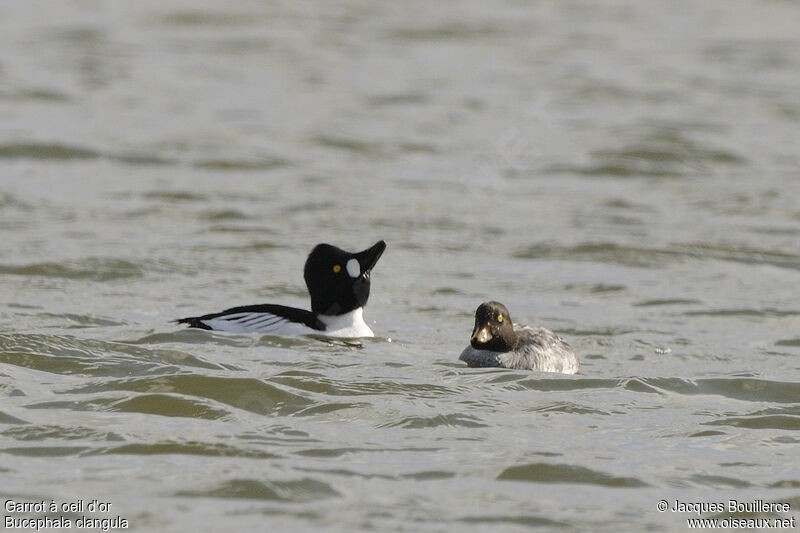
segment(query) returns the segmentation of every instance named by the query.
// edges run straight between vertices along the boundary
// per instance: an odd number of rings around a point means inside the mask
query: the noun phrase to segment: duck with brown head
[[[570,374],[581,373],[576,354],[567,343],[553,332],[545,328],[513,324],[508,310],[502,303],[492,301],[481,304],[477,309],[475,315],[475,323],[469,346],[461,352],[460,359],[472,367],[501,367],[513,369],[532,370]]]

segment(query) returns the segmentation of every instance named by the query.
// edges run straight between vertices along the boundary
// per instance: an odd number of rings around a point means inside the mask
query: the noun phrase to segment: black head
[[[366,250],[356,253],[350,253],[329,244],[319,244],[312,250],[305,264],[304,276],[311,298],[312,311],[317,314],[328,315],[340,315],[364,306],[367,302],[369,295],[371,270],[386,249],[386,243],[382,240]]]
[[[507,309],[502,303],[492,301],[481,304],[477,309],[475,315],[475,324],[470,343],[473,348],[498,352],[507,352],[516,348],[519,339],[513,328],[511,317]]]

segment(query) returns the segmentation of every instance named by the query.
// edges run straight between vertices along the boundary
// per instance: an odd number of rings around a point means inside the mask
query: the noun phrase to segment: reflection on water
[[[800,403],[798,276],[800,272],[797,153],[800,7],[788,2],[643,4],[599,0],[591,3],[399,4],[363,2],[247,5],[63,2],[48,7],[47,18],[27,2],[0,6],[0,396],[0,492],[16,501],[105,499],[139,531],[270,529],[390,530],[681,529],[685,516],[656,511],[658,501],[780,500],[800,509],[795,463]],[[170,320],[205,310],[266,301],[308,307],[302,269],[307,252],[320,241],[358,249],[382,237],[389,246],[375,273],[366,319],[379,337],[356,342],[228,334],[182,329]],[[585,375],[566,376],[464,367],[456,358],[468,341],[476,304],[489,299],[504,301],[521,321],[554,328],[577,349]]]

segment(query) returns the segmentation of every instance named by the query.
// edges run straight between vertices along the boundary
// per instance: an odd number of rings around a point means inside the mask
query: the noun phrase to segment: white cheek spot
[[[347,262],[346,267],[347,271],[351,278],[355,278],[359,276],[361,272],[360,264],[356,258],[352,258]]]

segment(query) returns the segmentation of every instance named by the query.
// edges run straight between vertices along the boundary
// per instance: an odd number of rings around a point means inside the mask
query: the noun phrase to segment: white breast
[[[342,315],[335,315],[331,316],[325,315],[319,315],[319,320],[326,325],[326,329],[323,333],[328,336],[353,338],[364,337],[373,337],[374,333],[365,322],[363,318],[363,307],[360,307],[350,312]]]

